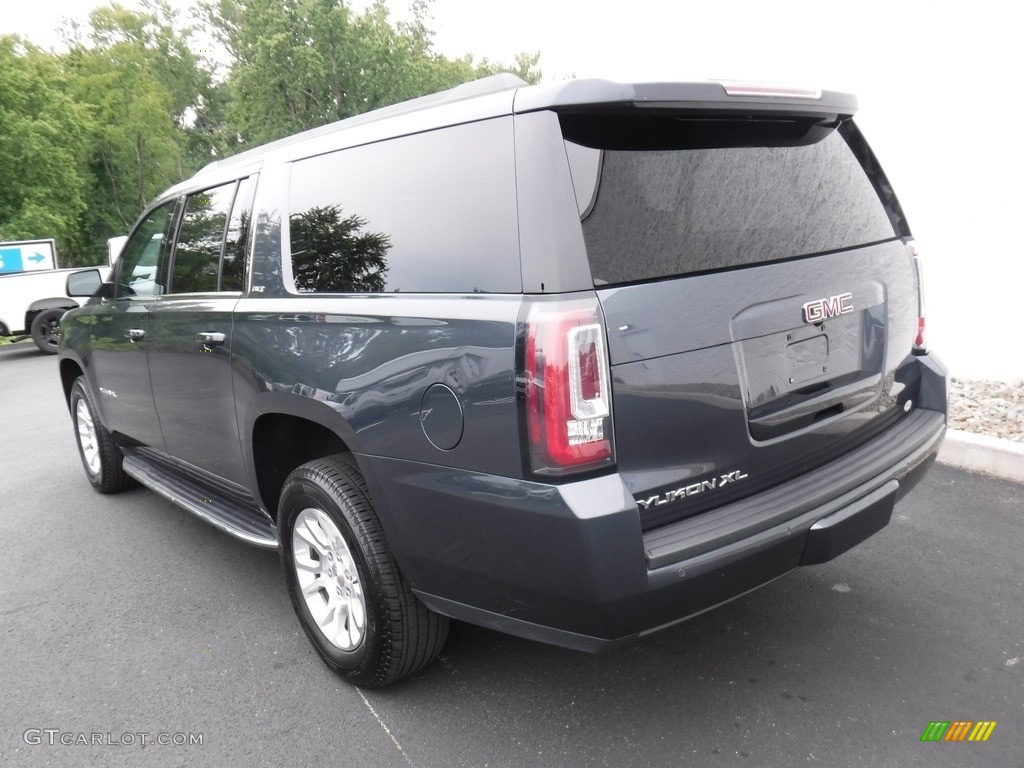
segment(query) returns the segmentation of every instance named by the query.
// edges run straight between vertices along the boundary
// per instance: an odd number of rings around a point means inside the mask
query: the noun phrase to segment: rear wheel
[[[62,308],[45,310],[38,313],[32,321],[30,332],[35,345],[44,353],[57,354],[60,336],[60,319],[67,310]]]
[[[343,454],[307,463],[290,474],[283,487],[279,510],[282,562],[291,600],[305,632],[327,665],[346,681],[365,687],[383,687],[426,666],[437,657],[447,636],[448,620],[420,604],[401,574],[385,540],[363,480],[350,457]]]
[[[99,420],[88,386],[82,376],[75,380],[71,390],[70,407],[79,453],[89,482],[99,491],[106,494],[118,492],[134,486],[136,482],[123,471],[123,455],[110,434]]]

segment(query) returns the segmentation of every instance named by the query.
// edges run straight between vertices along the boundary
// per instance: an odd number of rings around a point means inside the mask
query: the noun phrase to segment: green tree
[[[94,9],[85,28],[71,28],[66,64],[73,76],[71,85],[74,98],[88,110],[90,131],[88,193],[92,203],[83,222],[84,238],[97,250],[108,237],[126,231],[148,202],[172,183],[186,177],[215,157],[223,140],[215,110],[221,106],[210,72],[194,49],[191,27],[181,22],[176,11],[160,0],[153,0],[137,12],[115,4]]]
[[[67,77],[59,58],[13,36],[2,36],[0,40],[0,240],[55,238],[60,256],[76,253],[81,244],[81,220],[86,208],[85,160],[87,149],[87,113],[66,93]]]
[[[292,215],[290,221],[292,248],[296,287],[301,291],[338,292],[379,292],[385,290],[387,267],[387,254],[391,247],[390,237],[384,233],[366,232],[367,220],[354,214],[343,219],[341,206],[333,205],[324,207],[315,207],[299,214]]]
[[[45,52],[14,36],[0,38],[0,239],[56,238],[62,263],[83,264],[101,261],[107,238],[127,231],[148,202],[169,185],[190,175],[211,160],[259,143],[508,69],[536,83],[538,55],[520,54],[511,67],[466,55],[452,60],[433,51],[428,0],[412,0],[413,20],[393,24],[382,0],[357,14],[345,0],[207,0],[202,13],[232,61],[223,78],[213,58],[198,50],[195,28],[164,0],[146,0],[138,11],[113,3],[93,9],[86,23],[66,29],[67,53]]]
[[[391,24],[386,4],[379,0],[362,13],[355,13],[344,0],[221,0],[205,7],[209,21],[234,62],[228,80],[231,91],[230,123],[245,144],[253,145],[390,104],[434,92],[509,68],[535,83],[541,75],[535,68],[540,55],[521,54],[512,68],[484,61],[476,65],[470,55],[452,60],[434,52],[428,22],[429,3],[422,0],[413,3],[413,21]]]

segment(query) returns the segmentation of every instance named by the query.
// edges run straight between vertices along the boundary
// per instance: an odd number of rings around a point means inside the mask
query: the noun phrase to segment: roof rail
[[[512,73],[501,73],[458,85],[452,88],[346,118],[260,145],[223,159],[211,162],[198,171],[197,176],[216,169],[243,164],[253,159],[255,155],[312,138],[331,134],[335,131],[433,107],[527,86],[527,82]]]

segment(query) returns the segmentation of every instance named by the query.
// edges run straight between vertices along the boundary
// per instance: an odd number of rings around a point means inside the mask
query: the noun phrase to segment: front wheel
[[[67,310],[62,308],[41,311],[33,319],[30,330],[33,341],[40,351],[50,354],[57,354],[60,336],[60,319]]]
[[[349,455],[339,455],[307,463],[290,474],[282,490],[279,511],[282,562],[292,604],[309,639],[328,666],[346,681],[367,688],[383,687],[428,665],[440,652],[447,636],[448,619],[429,610],[417,599],[399,571],[368,496],[365,483]]]
[[[89,482],[100,492],[106,494],[118,492],[134,486],[136,482],[123,470],[123,455],[109,432],[99,419],[88,386],[83,377],[78,377],[73,384],[69,401],[79,453]]]

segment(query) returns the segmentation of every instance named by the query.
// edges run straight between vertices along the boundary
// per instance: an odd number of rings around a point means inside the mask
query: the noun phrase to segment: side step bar
[[[234,494],[184,470],[175,468],[145,449],[124,449],[124,471],[139,482],[167,499],[234,537],[263,548],[278,549],[277,528],[257,506],[254,501]]]

